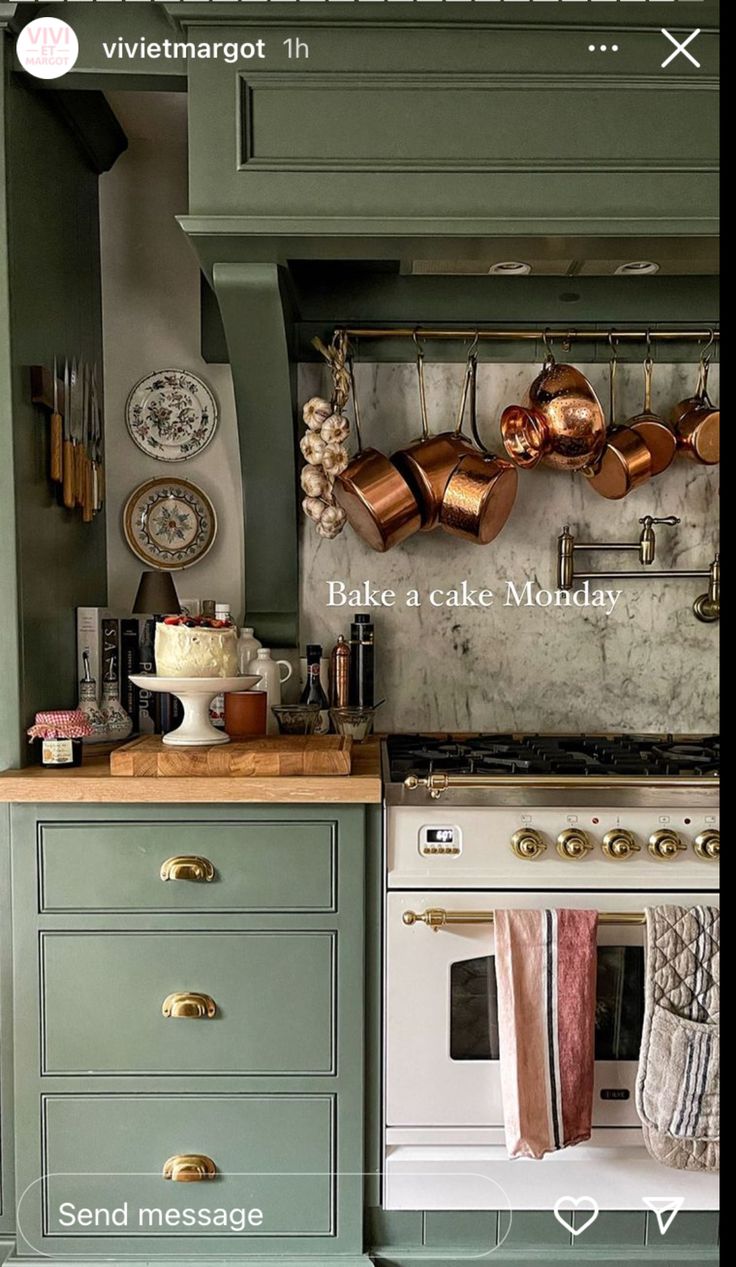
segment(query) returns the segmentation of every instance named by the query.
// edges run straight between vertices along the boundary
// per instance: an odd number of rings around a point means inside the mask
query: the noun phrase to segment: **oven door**
[[[634,912],[663,901],[663,893],[623,893],[597,892],[559,895],[527,892],[435,892],[394,892],[388,895],[387,920],[386,1056],[386,1124],[389,1128],[413,1126],[495,1128],[503,1125],[499,1064],[493,925],[456,925],[433,931],[422,924],[406,926],[401,919],[406,910],[421,911],[430,907],[452,909],[545,908],[553,905]],[[645,934],[644,925],[598,925],[598,987],[596,1017],[596,1058],[593,1127],[639,1127],[634,1095],[644,1006]],[[715,894],[667,894],[665,901],[686,906],[713,903]]]

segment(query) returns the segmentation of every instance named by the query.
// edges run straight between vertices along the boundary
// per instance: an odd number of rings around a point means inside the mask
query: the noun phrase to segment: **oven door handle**
[[[443,927],[453,925],[492,925],[494,921],[494,913],[490,911],[451,911],[441,908],[429,908],[422,912],[405,911],[402,916],[402,922],[409,927],[422,923],[437,933]],[[645,912],[613,912],[605,911],[598,914],[599,923],[614,925],[643,925],[647,922]]]

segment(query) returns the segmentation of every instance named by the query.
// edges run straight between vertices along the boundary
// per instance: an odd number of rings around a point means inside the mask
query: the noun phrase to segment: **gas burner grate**
[[[714,735],[681,738],[670,735],[515,735],[511,734],[427,735],[391,735],[387,741],[391,781],[402,782],[409,774],[424,777],[430,774],[487,775],[522,777],[553,775],[578,776],[584,781],[588,776],[609,777],[689,778],[717,774],[719,763],[719,737]]]

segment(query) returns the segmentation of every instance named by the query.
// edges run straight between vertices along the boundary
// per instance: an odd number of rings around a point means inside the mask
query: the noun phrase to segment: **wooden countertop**
[[[353,772],[346,776],[182,778],[159,778],[117,777],[110,774],[108,757],[94,756],[85,759],[81,767],[61,771],[36,766],[0,773],[0,802],[63,803],[272,803],[376,804],[382,801],[379,738],[374,738],[353,747]]]

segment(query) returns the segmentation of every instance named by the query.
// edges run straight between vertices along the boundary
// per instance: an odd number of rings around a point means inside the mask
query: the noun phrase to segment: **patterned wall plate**
[[[139,486],[129,495],[123,510],[123,531],[129,547],[146,566],[167,570],[181,569],[199,562],[209,551],[216,537],[217,521],[215,510],[206,494],[198,487],[185,480],[152,479]]]
[[[217,403],[208,385],[195,374],[180,369],[166,369],[145,376],[133,388],[128,397],[125,410],[126,424],[131,438],[143,452],[162,461],[177,462],[193,457],[206,447],[214,435],[218,419]]]

